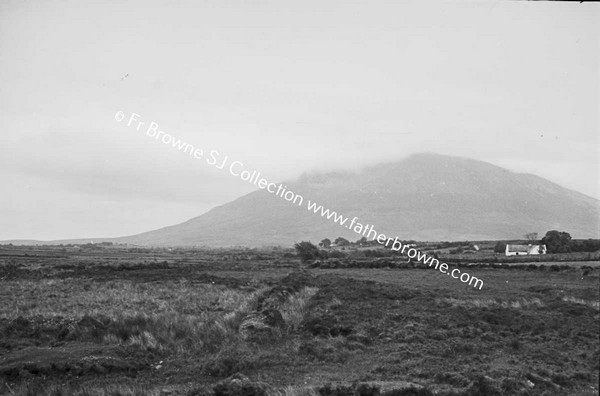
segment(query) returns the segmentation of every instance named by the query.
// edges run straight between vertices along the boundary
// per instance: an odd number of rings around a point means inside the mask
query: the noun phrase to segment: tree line
[[[528,243],[535,244],[542,244],[546,245],[547,253],[560,253],[583,252],[594,252],[600,250],[600,239],[574,240],[568,232],[552,230],[547,232],[543,238],[539,240],[537,239],[538,233],[529,233],[525,235]],[[494,251],[497,253],[504,253],[506,248],[507,242],[500,241],[496,245]]]

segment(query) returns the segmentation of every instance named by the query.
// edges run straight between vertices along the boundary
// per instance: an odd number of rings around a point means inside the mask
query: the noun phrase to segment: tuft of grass
[[[303,387],[299,387],[287,386],[286,388],[270,390],[267,392],[267,396],[319,396],[319,394],[314,387],[309,386]]]
[[[133,316],[141,312],[166,313],[174,312],[187,315],[199,315],[212,312],[229,312],[239,309],[245,309],[245,304],[250,303],[249,294],[258,294],[266,289],[251,292],[228,288],[222,285],[205,284],[186,281],[166,281],[160,284],[150,283],[138,283],[127,280],[112,280],[104,282],[68,278],[66,279],[21,280],[2,282],[2,298],[6,302],[0,306],[0,318],[14,319],[20,316],[27,318],[36,316],[53,317],[80,318],[86,315],[93,316],[103,315],[114,318],[123,315]]]
[[[600,310],[600,301],[589,301],[571,296],[564,296],[561,301],[568,302],[583,305],[591,307],[597,310]]]
[[[23,382],[12,388],[8,386],[7,395],[16,396],[158,396],[162,394],[161,390],[149,386],[134,384],[116,384],[112,383],[108,384],[72,385],[60,384],[49,384],[42,381],[31,381],[27,382]]]
[[[130,337],[128,344],[132,346],[136,346],[144,350],[161,352],[163,349],[162,345],[158,343],[155,337],[148,331],[143,331],[142,333],[136,336]]]
[[[438,305],[449,305],[454,308],[458,307],[467,308],[488,308],[495,307],[519,309],[533,307],[545,307],[544,303],[538,298],[522,298],[515,300],[502,300],[491,298],[463,299],[451,298],[443,298],[435,300]]]
[[[299,327],[307,311],[307,305],[311,298],[317,293],[319,289],[315,287],[305,287],[294,295],[290,296],[286,302],[281,306],[280,311],[286,325],[288,332],[296,331]]]
[[[149,315],[140,313],[133,315],[121,315],[111,321],[106,328],[106,333],[102,338],[105,343],[118,342],[152,351],[186,351],[187,355],[199,352],[217,353],[223,345],[236,342],[240,337],[238,330],[240,324],[244,317],[256,307],[261,290],[249,294],[241,301],[236,309],[227,313],[210,317],[203,315],[185,315],[177,313],[162,313]]]

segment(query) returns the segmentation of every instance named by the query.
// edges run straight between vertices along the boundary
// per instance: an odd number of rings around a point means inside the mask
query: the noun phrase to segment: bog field
[[[459,258],[452,264],[466,267],[470,273],[486,282],[480,291],[433,270],[406,263],[406,258],[339,258],[303,263],[291,249],[250,250],[148,249],[112,246],[34,247],[0,246],[0,395],[320,395],[465,395],[597,395],[599,377],[599,263],[595,261],[537,262],[523,265],[467,262]]]

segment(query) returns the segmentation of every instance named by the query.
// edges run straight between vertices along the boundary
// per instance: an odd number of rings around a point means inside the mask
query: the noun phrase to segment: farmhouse
[[[526,255],[531,255],[546,254],[546,245],[532,244],[525,245],[523,244],[506,244],[505,256]]]

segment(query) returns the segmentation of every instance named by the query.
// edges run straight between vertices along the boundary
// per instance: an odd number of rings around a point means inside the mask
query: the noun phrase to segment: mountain
[[[133,236],[111,239],[116,242],[146,245],[195,245],[218,246],[241,245],[249,246],[272,245],[287,245],[303,240],[317,242],[326,237],[333,239],[340,236],[353,240],[360,239],[360,235],[307,209],[308,201],[315,202],[350,219],[356,216],[359,223],[373,225],[378,232],[404,239],[427,240],[468,240],[517,239],[530,232],[544,233],[553,229],[569,232],[575,238],[599,238],[600,201],[562,187],[537,176],[515,173],[482,161],[432,154],[417,154],[400,161],[370,167],[358,172],[315,174],[305,174],[295,180],[283,183],[291,191],[303,197],[301,207],[264,190],[258,190],[183,223]]]
[[[307,209],[309,200],[351,219],[356,216],[362,225],[372,225],[377,232],[405,239],[436,241],[522,239],[524,234],[534,232],[544,235],[546,231],[555,229],[569,232],[573,238],[600,238],[600,201],[580,193],[562,187],[537,176],[515,173],[482,161],[434,154],[416,154],[403,160],[369,167],[357,172],[345,172],[305,174],[294,180],[282,183],[290,191],[301,196],[303,200],[301,205],[291,203],[281,197],[263,190],[253,192],[180,224],[128,237],[54,241],[53,243],[79,243],[108,241],[141,245],[174,246],[210,246],[219,247],[236,245],[249,246],[277,245],[290,246],[295,242],[306,240],[317,242],[327,237],[331,239],[341,236],[355,241],[363,236]],[[19,244],[23,241],[4,241]]]

